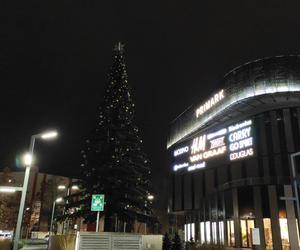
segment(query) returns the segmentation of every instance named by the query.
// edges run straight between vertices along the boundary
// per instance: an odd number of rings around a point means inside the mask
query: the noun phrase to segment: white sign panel
[[[254,245],[258,245],[262,244],[260,242],[260,235],[259,228],[252,228],[252,244]]]

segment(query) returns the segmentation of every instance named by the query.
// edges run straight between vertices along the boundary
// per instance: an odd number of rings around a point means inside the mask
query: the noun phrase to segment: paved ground
[[[24,247],[20,250],[46,250],[47,248],[47,243],[44,241],[26,241]]]

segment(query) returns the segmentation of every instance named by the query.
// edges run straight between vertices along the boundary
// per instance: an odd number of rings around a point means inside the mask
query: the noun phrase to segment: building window
[[[270,218],[264,218],[263,220],[264,228],[265,242],[266,246],[266,250],[271,250],[273,249],[273,245],[272,234],[271,222]]]
[[[224,223],[223,221],[219,221],[219,241],[221,245],[224,245]]]
[[[252,234],[252,230],[254,227],[254,220],[248,219],[246,220],[242,220],[240,221],[241,227],[242,247],[252,247],[252,240],[251,238]]]
[[[186,243],[188,239],[188,224],[185,224],[184,227],[184,233],[185,239],[184,239]]]
[[[234,227],[234,222],[233,220],[229,220],[228,222],[227,220],[227,234],[228,242],[228,246],[235,246],[235,242]]]
[[[210,221],[206,221],[205,224],[206,238],[206,243],[209,244],[211,243],[211,239],[210,230],[211,232],[210,227]]]
[[[191,235],[189,236],[191,236],[189,240],[191,240],[195,241],[195,223],[191,223],[190,225],[191,229]]]
[[[282,245],[283,250],[287,250],[290,249],[289,236],[288,232],[288,228],[287,219],[285,218],[281,218],[279,219],[280,229]]]
[[[200,240],[201,244],[204,244],[205,242],[205,223],[204,222],[200,222],[200,238],[201,236]]]
[[[193,223],[188,223],[190,224],[186,224],[184,225],[185,235],[185,241],[187,242],[192,240],[195,241],[195,224]]]
[[[213,244],[217,244],[217,222],[212,222],[212,242]]]

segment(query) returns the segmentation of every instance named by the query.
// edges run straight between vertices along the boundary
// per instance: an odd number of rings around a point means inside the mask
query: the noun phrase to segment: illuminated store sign
[[[175,157],[179,155],[181,155],[188,152],[189,151],[189,147],[187,146],[180,148],[174,151],[174,155]]]
[[[221,160],[233,161],[254,155],[253,142],[253,133],[252,120],[247,120],[207,134],[203,134],[194,138],[189,142],[179,148],[174,150],[174,157],[176,157],[175,163],[173,169],[175,172],[181,169],[185,169],[188,171],[205,168],[208,162],[218,158]]]
[[[221,90],[213,96],[202,105],[196,110],[196,116],[197,118],[203,114],[219,102],[223,99],[224,99],[224,90]]]

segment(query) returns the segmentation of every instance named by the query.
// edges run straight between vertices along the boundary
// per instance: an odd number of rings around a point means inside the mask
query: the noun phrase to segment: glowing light
[[[55,202],[58,203],[62,202],[64,200],[62,199],[64,198],[60,197],[56,199]]]
[[[149,200],[153,200],[154,198],[154,196],[150,194],[149,194],[147,198]]]
[[[73,185],[72,188],[72,190],[79,190],[79,187],[77,185]]]
[[[66,189],[66,186],[64,185],[60,185],[57,187],[59,190],[63,190]]]
[[[58,133],[55,131],[48,131],[50,132],[43,133],[41,136],[41,138],[47,140],[48,139],[52,139],[58,136]]]
[[[0,192],[8,193],[12,193],[16,192],[16,189],[12,187],[0,187]]]
[[[27,154],[24,154],[23,158],[23,162],[25,166],[30,166],[32,163],[32,155],[29,153],[25,153]]]

